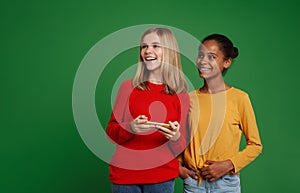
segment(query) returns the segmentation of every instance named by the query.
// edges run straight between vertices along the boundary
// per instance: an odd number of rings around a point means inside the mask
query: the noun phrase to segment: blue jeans
[[[232,175],[226,174],[215,181],[213,182],[209,182],[206,180],[204,178],[200,185],[198,185],[198,181],[190,177],[184,179],[184,188],[183,192],[186,193],[239,193],[241,192],[240,187],[240,178],[238,174]]]
[[[152,184],[112,184],[112,193],[173,193],[174,191],[174,179],[170,180],[165,182]]]

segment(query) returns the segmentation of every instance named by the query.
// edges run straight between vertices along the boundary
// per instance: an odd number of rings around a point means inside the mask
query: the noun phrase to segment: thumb
[[[215,163],[215,161],[209,160],[208,160],[204,163],[210,165],[214,163]]]

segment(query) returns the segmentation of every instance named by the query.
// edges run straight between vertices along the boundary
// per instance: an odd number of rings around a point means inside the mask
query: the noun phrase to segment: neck
[[[153,74],[153,73],[149,75],[148,80],[150,82],[157,84],[163,84],[163,79],[161,74]]]
[[[206,80],[205,78],[204,83],[204,85],[201,89],[200,87],[200,91],[204,93],[208,93],[212,94],[222,92],[230,88],[230,86],[225,83],[222,77],[221,79],[217,80],[216,79],[210,80]]]
[[[150,79],[148,81],[155,84],[163,84],[163,81]]]

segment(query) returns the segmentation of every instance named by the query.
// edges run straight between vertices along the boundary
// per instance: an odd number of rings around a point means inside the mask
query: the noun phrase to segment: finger
[[[192,172],[193,171],[188,170],[188,175],[193,178],[196,179],[198,179],[198,176]]]
[[[209,175],[205,175],[202,177],[208,180],[209,180],[214,177],[212,176],[208,174]]]
[[[136,119],[135,122],[137,124],[144,124],[149,120],[145,119]]]
[[[200,170],[201,172],[205,172],[209,170],[209,169],[206,165],[204,168],[203,166]]]
[[[173,137],[171,135],[164,132],[165,131],[157,130],[168,139],[171,139]]]
[[[138,127],[142,128],[140,129],[145,129],[152,130],[156,129],[156,127],[152,125],[147,125],[143,123],[139,124]]]
[[[210,175],[211,177],[211,173],[208,171],[203,171],[205,172],[201,172],[201,173],[202,176],[206,176]]]
[[[142,119],[146,119],[148,118],[144,115],[140,115],[140,118]]]
[[[210,165],[214,163],[215,163],[215,161],[209,160],[208,160],[204,163]]]
[[[167,134],[172,135],[172,131],[170,129],[157,125],[155,125],[155,128]]]
[[[134,123],[134,127],[137,132],[145,132],[150,131],[155,129],[155,126],[153,125],[147,125],[143,123]]]
[[[179,124],[176,120],[175,122],[172,123],[177,127],[179,126]]]
[[[163,135],[169,140],[170,140],[174,137],[173,136],[164,132],[159,130],[159,132]]]
[[[175,131],[179,130],[180,125],[179,124],[177,121],[173,122],[169,121],[169,123],[173,130],[177,130]]]
[[[141,124],[136,124],[136,128],[138,128],[143,131],[148,131],[156,129],[157,128],[153,125],[147,125],[143,123],[139,123]]]
[[[216,180],[216,178],[211,177],[213,178],[211,178],[207,181],[212,182]]]
[[[141,119],[147,119],[147,116],[143,115],[139,115],[138,118]]]
[[[140,119],[141,119],[142,115],[137,116],[134,120],[136,121]]]
[[[191,177],[194,179],[198,179],[198,176],[196,174],[192,174]]]
[[[135,120],[140,120],[149,119],[144,115],[141,115],[137,116]]]

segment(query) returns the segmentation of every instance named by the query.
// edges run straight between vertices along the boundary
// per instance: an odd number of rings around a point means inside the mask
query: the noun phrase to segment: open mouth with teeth
[[[146,56],[145,61],[153,61],[157,59],[158,58],[152,57],[147,57]]]
[[[209,73],[213,70],[211,66],[207,65],[203,65],[202,67],[202,65],[198,65],[198,68],[199,72],[204,73],[204,74]]]
[[[199,69],[201,73],[207,73],[212,71],[212,69],[208,67],[202,67]]]

